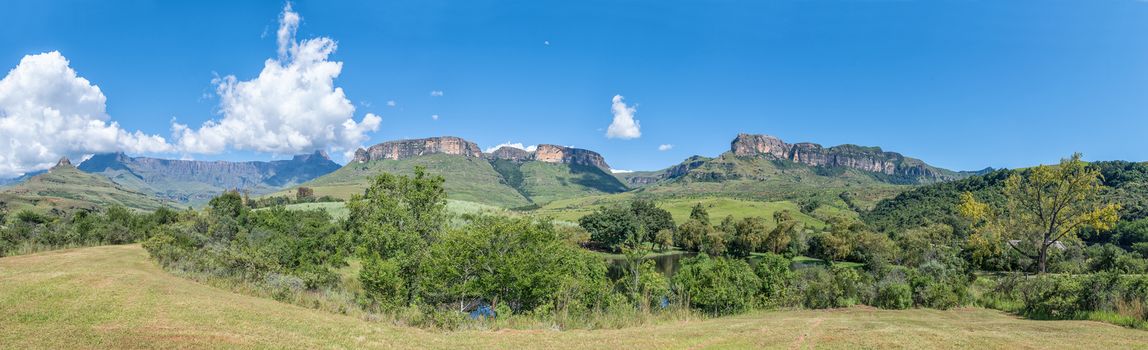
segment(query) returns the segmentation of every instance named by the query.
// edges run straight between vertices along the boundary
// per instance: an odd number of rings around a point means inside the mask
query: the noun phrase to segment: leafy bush
[[[703,254],[683,261],[681,268],[674,277],[674,286],[678,293],[682,295],[687,305],[712,315],[736,314],[748,310],[752,305],[754,297],[761,282],[755,274],[752,268],[743,260],[707,256]]]
[[[958,306],[965,302],[967,298],[967,289],[968,279],[960,267],[953,264],[946,264],[936,260],[930,260],[919,267],[911,273],[909,281],[913,291],[914,302],[920,306],[939,309],[946,309]]]
[[[877,285],[873,302],[873,306],[885,309],[907,309],[913,305],[913,297],[911,287],[906,282],[884,281]]]
[[[789,305],[790,289],[795,276],[794,272],[790,268],[790,260],[776,254],[768,253],[763,255],[755,267],[754,272],[761,281],[761,287],[759,291],[762,303],[762,305],[769,306]]]
[[[863,275],[853,268],[835,266],[828,268],[820,266],[815,266],[798,270],[798,276],[795,288],[800,295],[804,306],[813,309],[847,307],[857,304],[862,298],[862,294],[865,289],[867,275]]]
[[[392,260],[373,257],[364,262],[359,278],[371,307],[387,310],[402,306],[408,297],[406,285],[399,264]]]

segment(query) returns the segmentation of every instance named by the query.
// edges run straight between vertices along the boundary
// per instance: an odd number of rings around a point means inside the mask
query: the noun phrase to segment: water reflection
[[[643,260],[652,260],[655,264],[655,270],[662,274],[668,278],[672,278],[675,273],[680,269],[682,260],[691,257],[696,256],[697,252],[677,252],[668,254],[644,258]],[[627,273],[627,261],[621,257],[612,257],[608,259],[608,276],[614,280],[618,280]]]

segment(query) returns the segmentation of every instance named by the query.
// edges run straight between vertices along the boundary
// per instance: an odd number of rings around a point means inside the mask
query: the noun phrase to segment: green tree
[[[649,237],[643,239],[647,241],[654,241],[655,235],[662,230],[673,230],[675,225],[671,214],[664,209],[658,208],[653,201],[642,199],[636,199],[630,202],[630,210],[636,219],[640,220],[640,225],[644,227]]]
[[[752,306],[754,297],[761,283],[751,267],[744,260],[716,257],[712,258],[703,254],[683,261],[681,269],[674,277],[674,287],[683,298],[686,304],[709,314],[717,315],[732,314],[743,312]]]
[[[791,213],[787,210],[778,211],[773,214],[775,225],[774,229],[770,231],[765,243],[766,250],[776,254],[780,254],[786,250],[789,246],[791,241],[798,231],[800,226],[800,222],[792,217]]]
[[[504,304],[515,312],[529,311],[546,304],[558,307],[578,306],[583,309],[600,299],[607,289],[606,267],[604,262],[587,252],[567,243],[551,223],[527,218],[484,216],[467,217],[468,222],[464,227],[447,231],[443,238],[431,247],[424,269],[424,300],[434,303],[458,303],[460,310],[484,301],[497,305]]]
[[[679,247],[688,251],[700,251],[704,245],[705,238],[713,231],[708,214],[700,203],[693,207],[689,219],[674,231],[674,243]]]
[[[1015,173],[1006,179],[1003,192],[1007,200],[1004,208],[993,208],[980,202],[969,192],[963,194],[958,209],[961,215],[974,221],[975,230],[968,243],[983,255],[999,255],[1005,247],[1037,261],[1039,273],[1045,273],[1050,248],[1059,242],[1079,240],[1078,232],[1087,226],[1100,231],[1111,229],[1118,219],[1119,204],[1105,204],[1101,196],[1102,179],[1099,171],[1090,167],[1081,160],[1081,155],[1077,153],[1068,158],[1062,160],[1058,166],[1039,166],[1029,169],[1021,174]]]
[[[711,226],[710,218],[708,213],[702,205],[701,203],[697,203],[692,209],[690,215],[690,220],[696,220],[707,226]]]
[[[644,237],[635,237],[639,241],[646,243],[656,241],[656,234],[663,230],[674,230],[674,224],[671,214],[666,210],[656,207],[652,201],[638,199],[633,201],[627,206],[615,205],[597,208],[594,212],[579,219],[579,225],[591,234],[591,241],[614,252],[620,252],[632,235],[636,234],[640,226],[643,230]]]
[[[770,253],[766,253],[754,267],[754,272],[761,281],[760,294],[762,298],[762,304],[769,306],[779,306],[784,304],[787,300],[789,296],[789,291],[795,275],[793,271],[790,269],[791,261],[780,255]]]
[[[359,255],[368,258],[377,256],[379,261],[390,260],[397,264],[405,281],[402,290],[407,291],[406,302],[413,302],[420,293],[420,271],[429,245],[438,239],[447,222],[446,199],[443,187],[444,179],[440,176],[429,176],[423,167],[416,167],[414,177],[392,175],[384,172],[373,179],[363,195],[354,195],[347,204],[349,216],[345,223],[347,231],[351,233],[352,240],[359,246]]]
[[[594,212],[579,219],[579,225],[590,234],[590,241],[613,252],[620,252],[627,238],[636,233],[639,223],[631,211],[621,206],[615,205],[597,208]]]
[[[746,257],[762,248],[769,237],[770,232],[766,229],[765,220],[759,217],[749,217],[743,219],[734,226],[734,232],[729,243],[729,253],[734,256],[739,257]]]

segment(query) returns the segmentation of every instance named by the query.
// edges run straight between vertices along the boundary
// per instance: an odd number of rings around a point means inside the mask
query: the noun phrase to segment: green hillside
[[[916,186],[892,184],[881,180],[881,175],[853,169],[814,167],[784,160],[772,160],[760,157],[738,157],[726,152],[719,157],[690,164],[688,171],[683,171],[656,183],[641,188],[638,192],[655,198],[706,197],[727,197],[763,201],[787,200],[802,205],[809,204],[814,207],[826,205],[847,209],[869,209],[879,200],[892,197]]]
[[[679,222],[685,219],[693,205],[700,203],[707,207],[712,217],[732,215],[736,218],[755,216],[769,217],[774,211],[787,210],[799,214],[798,218],[817,227],[823,223],[820,219],[832,216],[855,216],[874,207],[878,201],[892,197],[918,186],[889,183],[879,174],[853,169],[816,167],[785,160],[773,160],[762,157],[740,157],[727,153],[715,158],[691,157],[679,165],[657,172],[616,173],[616,177],[639,188],[625,193],[572,198],[547,203],[534,212],[561,220],[575,220],[601,206],[622,203],[636,197],[651,199],[672,213]]]
[[[896,311],[867,308],[758,312],[714,319],[681,319],[619,329],[553,331],[546,325],[520,325],[514,329],[441,332],[397,326],[386,320],[371,321],[233,293],[172,275],[160,269],[138,245],[71,249],[0,259],[0,344],[7,348],[34,349],[85,348],[441,348],[576,348],[583,349],[791,348],[1043,348],[1047,347],[1131,349],[1148,344],[1148,332],[1089,321],[1029,321],[997,311],[973,308],[944,311],[924,309]]]
[[[83,172],[68,163],[58,165],[45,173],[34,176],[20,183],[5,187],[0,194],[0,202],[6,210],[13,211],[24,209],[48,210],[93,209],[106,207],[110,205],[118,205],[141,210],[154,210],[164,206],[158,200],[146,194],[123,187],[100,175]]]
[[[623,183],[613,176],[596,167],[570,164],[563,164],[534,161],[524,162],[516,162],[505,160],[496,160],[491,162],[494,167],[506,180],[506,184],[514,188],[533,202],[540,205],[561,199],[573,198],[603,194],[624,192],[628,189]]]
[[[485,159],[452,155],[434,154],[402,160],[377,160],[364,163],[353,162],[336,171],[301,185],[314,189],[316,197],[328,195],[345,199],[354,194],[361,194],[366,187],[372,176],[384,172],[406,175],[413,174],[414,168],[418,166],[425,167],[429,174],[444,176],[447,196],[452,199],[508,207],[515,207],[529,205],[530,201],[515,190],[504,183],[501,175]],[[293,190],[286,190],[275,195],[291,195]]]
[[[410,175],[416,166],[424,166],[430,174],[444,176],[446,193],[450,199],[509,208],[522,207],[534,204],[548,203],[554,200],[623,192],[628,188],[616,178],[595,167],[540,162],[536,161],[518,162],[503,160],[490,161],[480,158],[441,154],[432,154],[401,160],[376,160],[363,163],[351,163],[332,173],[301,185],[314,189],[316,196],[330,196],[346,199],[355,194],[361,194],[372,176],[383,172]],[[293,188],[272,195],[293,195]]]
[[[922,186],[879,202],[873,209],[862,216],[864,220],[878,230],[887,231],[898,231],[921,226],[931,223],[952,223],[958,220],[956,209],[961,194],[965,192],[973,193],[979,200],[989,203],[1002,204],[1005,200],[1001,192],[1004,187],[1004,181],[1012,174],[1025,171],[1025,169],[1017,170],[999,170],[956,181]],[[1122,208],[1120,212],[1122,222],[1129,222],[1148,218],[1148,163],[1141,163],[1122,161],[1102,161],[1089,164],[1101,173],[1104,188],[1102,195],[1108,201],[1120,204]]]

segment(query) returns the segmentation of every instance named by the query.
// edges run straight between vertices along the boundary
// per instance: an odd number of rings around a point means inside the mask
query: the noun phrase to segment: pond
[[[671,278],[680,268],[683,259],[696,256],[697,252],[673,252],[671,253],[658,255],[644,258],[643,260],[653,260],[655,264],[655,270],[669,278]],[[627,273],[627,262],[625,258],[621,257],[609,257],[608,276],[614,280],[618,280]]]

